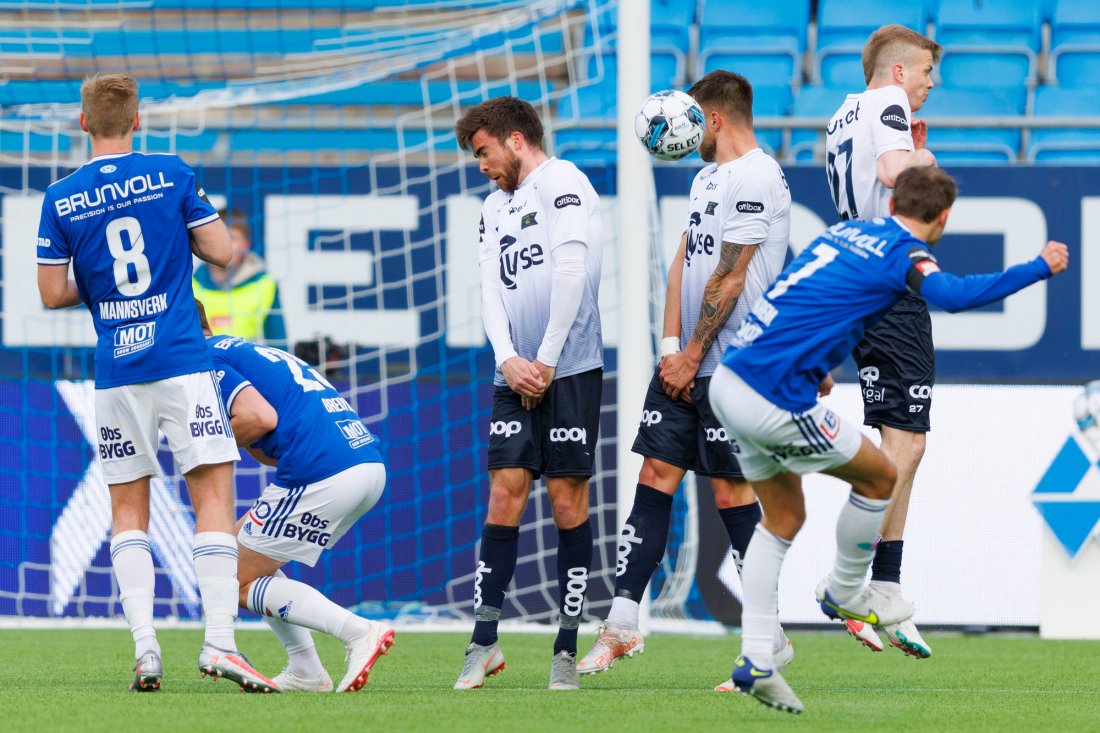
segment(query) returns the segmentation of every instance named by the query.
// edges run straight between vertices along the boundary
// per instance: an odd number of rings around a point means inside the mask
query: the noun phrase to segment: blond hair
[[[125,137],[133,128],[134,119],[138,111],[138,84],[130,75],[113,73],[111,74],[96,74],[84,80],[81,87],[82,110],[88,131],[93,137],[115,139]]]
[[[880,66],[891,66],[897,63],[906,63],[913,51],[931,51],[933,64],[938,63],[942,49],[939,44],[917,32],[900,25],[893,24],[881,27],[870,36],[862,52],[862,62],[866,84],[870,84]]]

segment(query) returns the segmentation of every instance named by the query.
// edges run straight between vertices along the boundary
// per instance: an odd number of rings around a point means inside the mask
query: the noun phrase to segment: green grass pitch
[[[875,733],[910,731],[1100,731],[1100,642],[1052,642],[1025,635],[928,635],[936,656],[929,660],[913,660],[892,649],[874,655],[837,630],[832,632],[791,632],[797,655],[786,676],[807,707],[802,717],[774,711],[743,695],[713,693],[710,688],[727,677],[740,638],[655,635],[646,640],[646,654],[620,662],[609,672],[583,679],[579,693],[546,691],[552,644],[550,635],[506,634],[501,639],[508,667],[482,690],[459,692],[450,689],[461,667],[465,635],[398,632],[396,646],[376,666],[369,685],[358,695],[244,695],[232,683],[202,680],[194,664],[202,632],[178,630],[160,632],[166,672],[160,694],[128,694],[131,643],[127,631],[0,631],[0,731],[210,732],[245,731],[252,733],[367,731],[587,732],[592,731],[865,731]],[[257,667],[271,675],[281,669],[286,657],[271,633],[239,630],[238,641]],[[327,637],[317,639],[321,655],[336,682],[344,671],[341,646]],[[586,651],[593,637],[582,635],[581,648]]]

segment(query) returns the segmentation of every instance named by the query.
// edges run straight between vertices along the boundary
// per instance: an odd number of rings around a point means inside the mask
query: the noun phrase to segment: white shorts
[[[837,468],[852,460],[861,447],[862,433],[820,403],[805,413],[793,413],[776,406],[758,393],[726,365],[720,365],[711,379],[710,396],[712,409],[727,430],[745,477],[749,482],[764,480],[784,471],[802,475]]]
[[[303,486],[287,489],[270,483],[245,516],[238,534],[240,544],[264,556],[285,562],[298,561],[313,567],[324,549],[333,545],[351,528],[360,517],[375,505],[383,493],[386,477],[383,463],[364,463],[349,468],[328,478]]]
[[[184,475],[199,466],[238,461],[240,457],[213,373],[208,371],[183,375],[161,380],[95,390],[95,404],[99,456],[107,484],[119,484],[160,473],[157,457],[159,445],[158,430],[164,433],[180,472]]]

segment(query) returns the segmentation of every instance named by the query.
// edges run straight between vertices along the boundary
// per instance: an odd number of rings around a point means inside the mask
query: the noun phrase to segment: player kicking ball
[[[913,604],[863,581],[874,555],[876,538],[898,473],[890,459],[855,428],[816,400],[820,388],[832,382],[828,372],[841,363],[869,326],[909,292],[952,312],[988,304],[1067,269],[1069,252],[1064,244],[1049,241],[1036,259],[998,273],[959,277],[940,270],[930,248],[940,239],[957,192],[955,180],[936,168],[911,168],[898,175],[891,204],[892,217],[837,223],[814,241],[787,268],[748,314],[712,379],[711,406],[740,448],[740,463],[763,506],[764,517],[751,540],[742,571],[744,602],[742,652],[733,666],[732,679],[738,689],[775,708],[799,714],[804,706],[780,674],[773,658],[773,638],[777,617],[778,581],[784,557],[806,516],[800,475],[819,471],[851,483],[851,493],[836,522],[836,559],[831,573],[817,588],[817,600],[828,618],[858,620],[873,625],[897,624],[912,618]]]
[[[273,680],[283,692],[331,692],[334,686],[318,656],[308,628],[340,638],[346,649],[347,672],[335,689],[339,692],[356,692],[366,685],[375,662],[394,644],[394,632],[387,624],[361,618],[338,605],[310,586],[286,577],[279,568],[293,560],[314,566],[323,550],[334,545],[381,497],[387,476],[376,440],[353,409],[321,375],[298,358],[282,351],[230,336],[213,336],[204,311],[199,303],[201,324],[236,441],[260,462],[276,467],[276,476],[238,524],[238,554],[239,606],[261,614],[288,651],[288,665]]]

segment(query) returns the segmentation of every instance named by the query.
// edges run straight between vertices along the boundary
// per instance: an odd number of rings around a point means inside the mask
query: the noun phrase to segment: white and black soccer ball
[[[698,103],[686,93],[676,90],[665,90],[650,95],[643,103],[635,119],[635,132],[640,142],[653,157],[665,161],[679,160],[693,153],[702,141],[705,128],[705,117]]]

